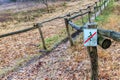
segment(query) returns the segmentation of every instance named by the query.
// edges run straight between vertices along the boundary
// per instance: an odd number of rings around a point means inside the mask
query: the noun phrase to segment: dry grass
[[[103,48],[98,47],[99,65],[99,80],[119,80],[120,78],[120,62],[119,64],[120,60],[120,43],[112,40],[112,44],[110,48],[106,50],[101,49]],[[120,16],[119,12],[120,13],[119,9],[120,5],[117,3],[115,3],[115,7],[113,9],[112,14],[111,12],[106,21],[99,22],[97,23],[101,26],[100,27],[105,29],[112,30],[119,32],[120,32]],[[83,43],[82,46],[81,45],[80,47],[81,43],[77,43],[74,47],[70,48],[70,52],[68,53],[70,53],[75,57],[73,57],[76,61],[80,62],[78,61],[84,61],[85,59],[89,60],[88,57],[87,51],[86,48],[83,47]],[[107,16],[106,14],[105,16]],[[103,18],[105,18],[104,16]]]
[[[118,15],[110,15],[110,18],[108,19],[108,23],[102,26],[102,28],[110,30],[114,30],[119,32],[120,30],[120,21],[119,23],[120,19],[120,16]],[[113,18],[114,18],[114,19],[113,20]]]
[[[5,38],[1,39],[0,41],[2,44],[0,48],[1,58],[1,69],[2,71],[4,67],[12,66],[10,65],[15,64],[18,62],[14,62],[19,58],[25,58],[29,57],[28,55],[34,56],[34,54],[37,54],[37,49],[36,45],[39,44],[39,36],[38,32],[34,31],[30,32],[29,32],[18,35]],[[120,71],[119,67],[120,55],[120,44],[118,42],[114,42],[112,46],[107,50],[103,50],[99,48],[98,55],[99,53],[99,57],[100,75],[99,73],[100,78],[105,80],[109,79],[114,80],[119,80]],[[82,62],[83,60],[83,63],[87,61],[88,63],[89,61],[89,60],[87,52],[85,47],[81,46],[82,41],[79,41],[82,38],[79,38],[78,41],[78,43],[76,42],[77,45],[71,48],[71,47],[66,51],[70,54],[68,55],[72,55],[72,60],[73,58],[74,62]],[[48,37],[52,37],[53,35],[57,33],[60,34],[56,29],[61,30],[63,29],[60,29],[64,27],[64,24],[60,25],[62,21],[57,20],[57,21],[49,23],[46,25],[45,26],[47,27],[42,28],[43,30],[43,32],[46,38]],[[106,25],[105,23],[102,27],[105,26],[107,26],[103,28],[109,29],[116,30],[118,31],[119,29],[118,25],[120,24],[119,22],[120,20],[119,16],[117,14],[112,14],[110,18],[107,20],[109,20]],[[45,14],[45,17],[39,18],[35,20],[40,20],[40,21],[44,19],[50,17],[48,18],[53,17],[64,13],[68,13],[68,12],[73,10],[73,7],[68,7],[64,12],[60,11],[59,11],[55,13]],[[87,63],[85,63],[84,68],[89,71],[90,65],[89,67]],[[26,24],[26,26],[29,24],[25,23],[21,23],[16,25],[23,26],[23,29]],[[78,5],[74,7],[78,9],[81,6],[79,5]],[[29,25],[33,24],[34,20],[33,22],[30,22]],[[24,60],[20,60],[20,62],[24,62]],[[111,27],[111,25],[114,26],[115,28]],[[89,72],[85,74],[89,74],[91,72]],[[19,28],[15,28],[16,30]],[[5,29],[6,30],[2,32],[4,32],[7,30]],[[116,11],[114,12],[116,13]],[[11,25],[13,25],[12,23]],[[8,57],[9,55],[9,59]],[[3,64],[4,62],[4,66]],[[71,10],[68,10],[69,9]],[[56,24],[57,23],[59,24]],[[52,30],[54,31],[51,31]]]
[[[33,30],[35,31],[31,31],[24,33],[20,34],[11,36],[4,38],[0,39],[0,68],[1,74],[9,71],[6,68],[10,68],[9,70],[13,69],[14,69],[14,66],[21,65],[21,63],[26,61],[32,56],[36,56],[34,55],[38,54],[39,49],[38,46],[41,40],[40,41],[40,36],[38,30]],[[12,19],[9,21],[0,23],[0,34],[3,34],[19,30],[24,29],[30,27],[35,23],[42,21],[49,18],[53,18],[54,17],[63,15],[69,12],[72,12],[78,10],[81,5],[80,6],[81,2],[82,1],[78,1],[78,2],[67,3],[70,4],[66,8],[65,10],[63,6],[58,7],[55,13],[48,13],[43,15],[45,16],[38,17],[33,20],[34,21],[29,21],[29,20],[26,22],[22,21],[20,22],[13,18],[13,17],[20,18],[23,16],[27,16],[23,14],[22,13],[21,11],[19,14],[17,14],[11,18],[12,12],[11,15],[7,15]],[[46,26],[42,28],[45,39],[48,38],[53,37],[58,34],[58,35],[63,36],[60,34],[66,33],[61,31],[65,28],[64,20],[62,19],[63,20],[58,20],[50,22],[46,24],[43,25]],[[87,4],[86,2],[82,2],[82,4]],[[36,12],[34,13],[38,13],[33,15],[37,15],[40,13]],[[6,12],[6,14],[9,14],[11,12]],[[75,9],[74,11],[73,9],[73,4]],[[15,62],[18,60],[20,60],[20,62]],[[5,70],[5,72],[4,72],[4,68]],[[92,0],[91,2],[93,2]],[[27,14],[29,14],[28,12]]]
[[[48,19],[58,16],[64,15],[70,12],[73,12],[79,10],[80,7],[82,7],[82,8],[87,6],[87,4],[92,4],[92,3],[97,0],[95,0],[87,1],[89,0],[85,0],[83,1],[75,1],[71,3],[72,2],[66,3],[66,6],[61,5],[57,6],[56,4],[56,6],[52,6],[54,9],[54,7],[56,8],[54,13],[42,13],[42,12],[38,7],[35,11],[35,9],[31,10],[31,9],[27,11],[28,12],[23,11],[16,13],[14,13],[14,10],[15,9],[6,11],[0,15],[6,14],[8,16],[6,16],[7,18],[3,21],[5,22],[0,23],[0,32],[1,30],[0,34],[2,34],[14,31],[23,29],[31,26],[35,23]],[[5,15],[1,17],[3,19]],[[74,11],[73,8],[73,4],[74,6]],[[10,19],[7,19],[8,18]]]
[[[119,8],[120,10],[120,6],[118,2],[117,2],[113,4],[111,3],[107,9],[108,9],[106,12],[106,10],[102,13],[104,14],[97,18],[100,20],[95,20],[99,23],[99,27],[110,30],[114,30],[119,32],[120,30],[120,21],[119,23],[120,19],[120,13],[119,15],[120,11]]]
[[[120,69],[119,65],[120,67],[119,61],[120,63],[120,43],[118,42],[112,41],[112,44],[110,48],[106,50],[104,50],[100,48],[99,49],[98,56],[99,54],[99,75],[100,79],[109,80],[107,79],[114,80],[119,80],[120,78]],[[117,3],[113,4],[116,6],[113,8],[112,14],[111,12],[108,18],[106,23],[106,20],[104,24],[104,21],[103,24],[100,26],[105,29],[112,30],[119,32],[120,32],[120,13],[119,15],[120,10],[119,12],[120,7],[119,9],[120,5]]]

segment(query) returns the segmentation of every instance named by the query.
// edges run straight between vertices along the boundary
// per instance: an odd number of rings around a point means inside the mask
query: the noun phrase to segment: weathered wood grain
[[[110,38],[116,41],[120,41],[120,32],[117,32],[110,30],[98,29],[98,33],[103,36]]]
[[[68,36],[71,46],[75,45],[73,43],[73,42],[70,32],[69,28],[68,19],[68,18],[63,19],[65,20],[66,29]]]
[[[97,50],[97,46],[92,47],[94,46],[90,46],[86,48],[88,49],[87,50],[90,58],[91,64],[91,80],[98,80],[98,57]],[[88,27],[89,29],[93,29],[98,27],[94,24],[89,24]]]
[[[1,38],[13,35],[26,32],[32,30],[36,29],[36,27],[35,26],[25,29],[13,32],[5,34],[0,35],[0,39]]]

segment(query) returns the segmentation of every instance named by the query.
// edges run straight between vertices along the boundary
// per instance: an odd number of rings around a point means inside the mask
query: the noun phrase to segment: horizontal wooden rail
[[[98,32],[99,34],[104,36],[107,37],[111,38],[116,41],[120,41],[120,32],[116,32],[111,30],[108,30],[98,29]]]
[[[81,27],[77,25],[72,23],[72,21],[67,22],[70,24],[73,29],[74,27],[77,31],[81,31],[83,27]]]
[[[86,12],[81,14],[82,13],[77,14],[68,18],[71,19],[69,20],[74,19],[77,17],[82,16],[86,14],[88,14],[89,11]]]
[[[25,29],[13,32],[1,35],[0,34],[0,38],[7,37],[8,36],[17,34],[26,32],[37,28],[38,27],[33,27],[35,26]]]
[[[79,9],[83,11],[85,10],[88,10],[88,7],[84,9]]]
[[[101,29],[98,28],[98,34],[99,34],[106,37],[110,38],[116,41],[120,41],[120,32],[116,32],[111,30],[107,30]],[[71,27],[78,31],[84,31],[82,30],[87,28],[86,25],[85,25],[81,27],[77,25],[70,21],[68,22]],[[94,23],[93,22],[93,24],[94,24]]]
[[[43,24],[54,20],[63,18],[67,16],[68,14],[63,16],[59,16],[51,19],[46,20],[39,23],[37,24]]]
[[[84,29],[86,25],[82,26],[79,26],[75,24],[71,21],[68,22],[71,27],[78,31],[83,31],[83,29]]]

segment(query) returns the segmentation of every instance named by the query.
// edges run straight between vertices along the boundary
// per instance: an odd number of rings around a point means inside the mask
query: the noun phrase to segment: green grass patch
[[[80,19],[75,21],[75,24],[77,24],[77,25],[84,25],[84,23],[88,22],[88,15],[86,15],[83,17],[83,22],[82,22],[82,19]],[[84,22],[84,23],[83,22]]]
[[[114,6],[114,2],[110,2],[106,8],[102,13],[102,15],[98,16],[95,20],[95,22],[102,24],[106,23],[108,20],[108,19],[112,13]]]
[[[95,22],[97,22],[101,24],[106,23],[108,19],[112,13],[114,6],[114,1],[111,1],[106,8],[102,13],[102,15],[99,15],[95,20]],[[82,19],[80,19],[76,21],[75,20],[75,24],[79,25],[83,25],[85,23],[88,22],[88,15],[85,15],[83,18],[84,23],[83,22],[82,24]],[[101,4],[99,1],[98,3],[99,7]],[[102,5],[103,5],[103,4],[102,3]]]
[[[55,43],[55,42],[59,41],[60,37],[59,35],[53,35],[55,36],[45,39],[46,45],[48,47],[49,47]]]
[[[66,29],[64,29],[59,33],[61,34],[56,34],[51,37],[47,38],[45,38],[45,42],[47,49],[47,50],[51,50],[55,44],[59,43],[60,41],[66,37]],[[39,48],[42,49],[43,47],[42,43],[41,41]]]

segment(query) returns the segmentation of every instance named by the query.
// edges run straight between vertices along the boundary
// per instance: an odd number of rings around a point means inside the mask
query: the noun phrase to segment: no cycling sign
[[[97,46],[97,29],[84,29],[84,46]]]

